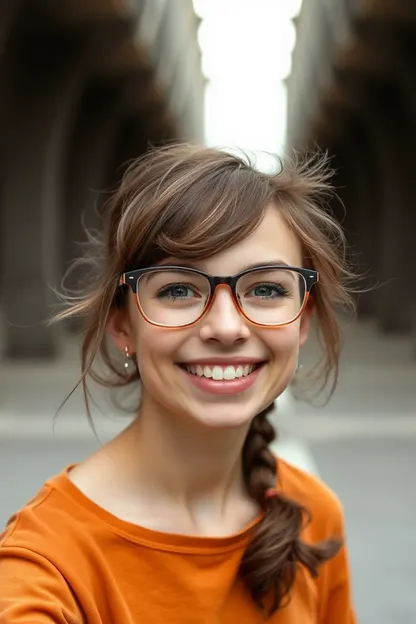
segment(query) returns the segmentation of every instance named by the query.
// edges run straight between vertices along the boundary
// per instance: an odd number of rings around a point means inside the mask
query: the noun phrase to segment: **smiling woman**
[[[0,621],[10,624],[26,621],[101,624],[145,622],[257,623],[350,624],[354,623],[342,509],[335,495],[321,482],[274,456],[268,448],[276,435],[267,418],[275,400],[288,386],[297,370],[299,350],[308,338],[311,314],[315,314],[324,347],[324,363],[319,372],[324,383],[336,384],[340,340],[333,307],[351,302],[344,280],[350,276],[343,262],[343,236],[340,227],[319,205],[330,188],[324,160],[317,158],[304,164],[285,162],[278,174],[259,173],[245,158],[210,149],[172,146],[152,151],[130,167],[111,203],[105,230],[92,261],[96,271],[82,296],[57,318],[81,315],[85,322],[81,375],[89,414],[87,376],[109,386],[141,386],[141,400],[133,424],[94,455],[50,480],[32,502],[11,520],[0,542]],[[124,367],[112,359],[108,339],[127,357]],[[92,366],[100,354],[109,375],[98,374]]]

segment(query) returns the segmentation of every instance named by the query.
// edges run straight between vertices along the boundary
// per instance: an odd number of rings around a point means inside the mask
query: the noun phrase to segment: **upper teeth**
[[[235,367],[231,365],[224,367],[216,365],[212,367],[211,366],[191,365],[184,365],[185,369],[192,374],[202,377],[211,378],[215,380],[232,380],[250,374],[255,369],[255,365],[248,365],[242,366],[240,365]]]

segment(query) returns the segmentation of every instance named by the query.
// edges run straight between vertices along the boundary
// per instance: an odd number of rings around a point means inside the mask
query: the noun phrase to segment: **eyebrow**
[[[289,267],[290,265],[286,262],[280,259],[272,259],[274,260],[270,260],[252,264],[249,264],[244,268],[241,270],[247,270],[251,269],[260,268],[264,266],[273,265],[277,265]]]
[[[261,268],[265,266],[274,265],[289,267],[290,265],[282,259],[271,259],[260,262],[249,264],[242,268],[241,268],[239,272],[243,272],[243,271],[257,268]],[[199,268],[193,263],[188,261],[178,261],[178,263],[170,261],[160,262],[160,266],[169,265],[175,265],[184,267],[186,268],[195,269]],[[204,266],[203,262],[201,266]]]

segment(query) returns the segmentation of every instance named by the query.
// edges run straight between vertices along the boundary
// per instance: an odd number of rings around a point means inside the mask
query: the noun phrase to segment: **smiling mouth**
[[[214,365],[196,365],[178,364],[178,366],[190,374],[199,377],[216,381],[232,381],[250,376],[254,371],[265,365],[266,362],[259,362],[254,364],[239,365],[235,366],[231,365],[224,366]]]

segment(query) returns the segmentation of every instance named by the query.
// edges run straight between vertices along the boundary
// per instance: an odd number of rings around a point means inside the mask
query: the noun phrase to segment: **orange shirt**
[[[262,624],[266,622],[237,575],[238,566],[253,529],[254,523],[238,534],[223,538],[211,538],[165,534],[122,521],[98,506],[82,494],[68,478],[65,471],[46,483],[34,499],[9,521],[5,531],[0,537],[0,624],[247,624]],[[351,600],[349,572],[346,551],[344,547],[335,558],[323,565],[318,579],[313,580],[303,568],[299,570],[289,605],[269,618],[268,622],[279,624],[355,624]],[[338,499],[322,482],[279,459],[279,486],[284,492],[309,508],[313,515],[313,521],[305,530],[304,539],[313,542],[343,534],[343,513]]]

